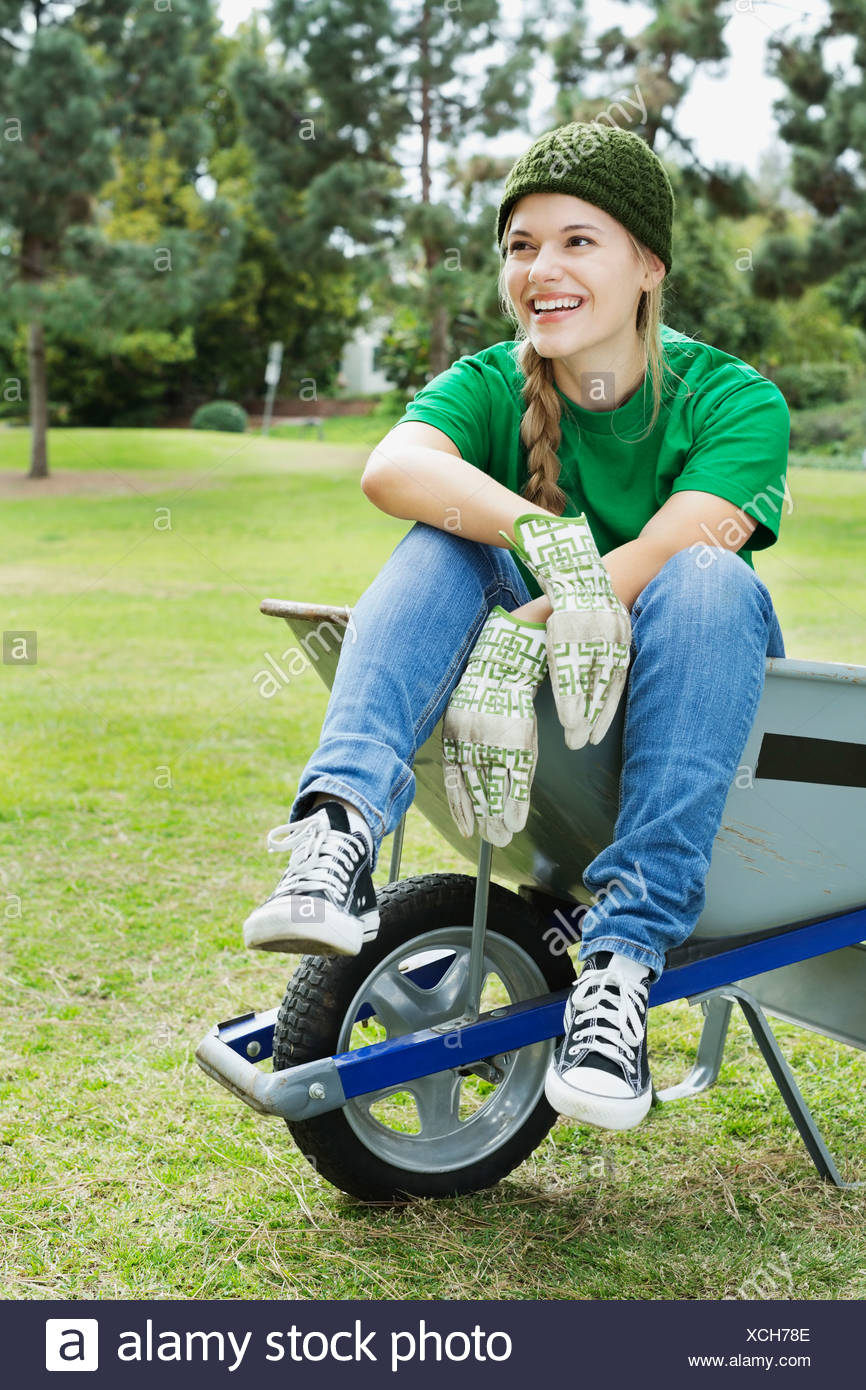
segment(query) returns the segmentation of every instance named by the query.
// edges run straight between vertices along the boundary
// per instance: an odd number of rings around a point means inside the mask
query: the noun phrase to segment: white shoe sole
[[[246,948],[289,953],[350,956],[357,955],[365,943],[374,939],[378,933],[379,915],[377,908],[359,917],[342,912],[324,899],[308,899],[316,912],[324,912],[320,920],[308,919],[299,921],[292,918],[285,902],[265,903],[249,916],[243,925],[243,939]],[[293,901],[297,904],[301,899],[296,896]]]
[[[610,1097],[580,1090],[566,1083],[551,1067],[548,1071],[545,1080],[545,1094],[550,1106],[560,1114],[578,1121],[611,1130],[625,1130],[635,1127],[644,1119],[652,1105],[652,1085],[648,1087],[646,1092],[636,1097]]]

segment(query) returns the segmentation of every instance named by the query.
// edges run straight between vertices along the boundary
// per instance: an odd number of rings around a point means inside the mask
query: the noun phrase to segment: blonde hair
[[[524,376],[523,397],[525,404],[520,426],[520,437],[527,450],[528,479],[522,494],[529,501],[559,516],[569,500],[557,482],[561,467],[558,452],[561,440],[561,413],[565,402],[554,387],[553,359],[543,357],[538,353],[517,315],[507,289],[505,257],[510,226],[517,204],[508,216],[499,249],[503,261],[498,284],[501,311],[516,325],[513,355]],[[666,369],[682,381],[666,362],[660,336],[663,308],[663,280],[642,293],[637,309],[635,326],[641,343],[646,371],[652,383],[653,407],[649,424],[639,440],[652,432],[660,412],[663,374]],[[650,250],[625,229],[634,252],[645,270],[651,270]],[[641,391],[646,393],[646,376]]]

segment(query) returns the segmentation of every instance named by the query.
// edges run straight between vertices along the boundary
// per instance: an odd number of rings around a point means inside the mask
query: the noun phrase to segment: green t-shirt
[[[654,430],[640,441],[653,407],[649,381],[616,410],[595,411],[579,406],[556,387],[562,401],[559,485],[569,499],[563,515],[585,514],[600,555],[633,539],[673,492],[692,489],[722,496],[758,521],[747,548],[737,552],[754,569],[750,551],[771,546],[778,535],[784,501],[790,499],[785,483],[791,415],[777,385],[740,359],[664,325],[661,329],[662,348],[669,368]],[[514,340],[500,342],[461,359],[420,388],[400,419],[427,422],[446,433],[465,459],[520,495],[527,481],[526,450],[519,436],[523,377],[513,355]],[[532,596],[542,593],[534,577],[517,561]],[[707,529],[706,545],[721,544],[721,537]]]

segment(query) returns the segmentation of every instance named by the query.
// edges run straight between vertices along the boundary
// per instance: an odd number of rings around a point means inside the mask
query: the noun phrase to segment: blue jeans
[[[626,699],[619,811],[612,843],[584,869],[583,884],[594,896],[615,880],[634,882],[636,865],[645,884],[640,899],[609,892],[583,917],[580,959],[599,950],[615,951],[662,973],[665,953],[688,938],[702,912],[712,847],[763,690],[766,656],[785,656],[783,638],[769,591],[751,568],[733,551],[704,545],[675,553],[639,594],[632,608],[632,645]],[[310,813],[315,792],[332,792],[358,807],[373,831],[376,861],[382,838],[396,827],[415,795],[414,758],[443,713],[493,605],[512,611],[531,599],[509,550],[475,542],[419,522],[409,530],[352,611],[352,624],[343,641],[319,745],[303,771],[288,819],[297,820]]]

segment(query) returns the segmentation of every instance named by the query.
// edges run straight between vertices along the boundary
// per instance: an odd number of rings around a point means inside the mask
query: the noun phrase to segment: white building
[[[375,395],[391,389],[393,384],[382,371],[373,366],[374,354],[381,341],[388,322],[386,317],[373,320],[368,326],[357,329],[352,339],[345,344],[341,358],[340,377],[340,388],[351,396]]]

